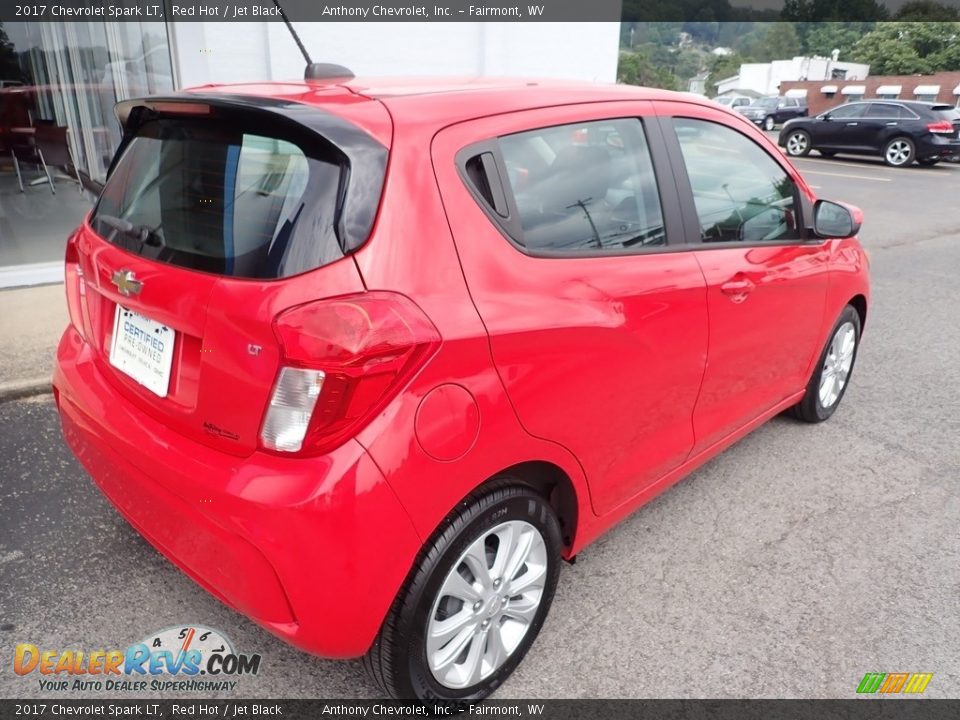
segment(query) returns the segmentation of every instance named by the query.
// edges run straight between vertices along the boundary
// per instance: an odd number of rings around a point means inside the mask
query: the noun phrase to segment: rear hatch
[[[349,120],[312,105],[268,98],[188,94],[120,103],[117,112],[126,133],[97,206],[68,245],[68,293],[74,325],[79,325],[100,369],[122,396],[173,430],[239,457],[253,452],[279,366],[282,351],[273,324],[279,313],[313,300],[363,291],[363,284],[350,254],[364,243],[373,226],[383,184],[389,148]],[[380,110],[365,108],[364,115],[383,113],[376,121],[390,123],[385,110],[372,101]],[[70,287],[71,271],[83,278]]]

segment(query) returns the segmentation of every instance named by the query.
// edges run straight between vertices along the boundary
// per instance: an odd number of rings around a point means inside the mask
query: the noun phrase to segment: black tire
[[[926,167],[932,167],[938,164],[941,161],[938,159],[923,159],[917,161],[919,166]]]
[[[775,128],[776,124],[775,118],[772,116],[767,116],[763,122],[763,128],[768,131],[772,131]]]
[[[847,305],[842,312],[834,325],[819,357],[812,377],[809,382],[803,399],[791,409],[792,414],[799,419],[811,423],[818,423],[827,420],[836,410],[843,398],[852,378],[860,343],[861,327],[861,321],[858,311],[851,305]],[[825,369],[827,358],[831,343],[838,332],[846,323],[853,323],[855,342],[851,365],[844,384],[835,401],[827,407],[822,404],[820,396],[820,381]]]
[[[811,149],[811,138],[809,133],[804,130],[796,130],[790,132],[787,137],[785,147],[789,156],[794,157],[804,157],[810,154]],[[791,148],[791,140],[797,140]]]
[[[559,573],[562,540],[559,522],[549,502],[541,495],[514,478],[502,477],[465,499],[447,518],[421,552],[390,610],[376,640],[364,659],[364,667],[382,691],[394,698],[460,702],[480,700],[496,690],[518,665],[535,640],[551,605]],[[535,615],[519,644],[498,669],[476,684],[458,691],[441,684],[434,676],[428,664],[425,637],[431,612],[444,581],[465,550],[485,532],[509,520],[523,520],[539,531],[545,544],[547,557],[545,583]]]
[[[884,147],[882,156],[885,163],[890,166],[895,167],[907,167],[914,161],[916,152],[914,143],[910,138],[903,136],[899,136],[893,138],[886,143]],[[895,161],[891,159],[891,148],[896,144],[901,144],[905,149],[905,154],[904,159]]]

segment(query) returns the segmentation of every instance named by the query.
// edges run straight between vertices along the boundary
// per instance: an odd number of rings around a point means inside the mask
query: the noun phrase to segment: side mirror
[[[831,116],[829,112],[825,113],[820,116],[820,119],[824,121],[829,121],[831,120]]]
[[[846,238],[855,236],[860,231],[862,223],[862,212],[856,207],[825,200],[818,200],[814,207],[814,233],[821,238]]]

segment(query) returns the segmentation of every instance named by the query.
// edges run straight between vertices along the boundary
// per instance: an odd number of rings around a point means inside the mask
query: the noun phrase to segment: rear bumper
[[[934,135],[930,137],[921,140],[916,143],[917,151],[917,157],[920,159],[950,159],[960,156],[960,140],[951,138],[945,138]]]
[[[296,460],[257,452],[245,459],[230,456],[183,437],[138,411],[111,388],[92,360],[89,348],[72,326],[61,337],[54,377],[54,386],[66,441],[104,494],[148,541],[208,591],[283,639],[307,651],[330,658],[358,657],[368,650],[421,544],[407,515],[376,465],[358,443],[352,441],[325,456]]]

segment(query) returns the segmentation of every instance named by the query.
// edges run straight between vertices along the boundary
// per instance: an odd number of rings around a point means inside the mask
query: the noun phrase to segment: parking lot
[[[960,496],[955,488],[960,470],[960,328],[955,309],[960,306],[960,165],[892,170],[878,160],[820,159],[815,154],[796,163],[821,197],[851,202],[865,210],[862,240],[871,255],[874,295],[858,363],[844,403],[831,421],[815,427],[778,417],[644,508],[564,567],[554,607],[533,650],[496,697],[851,697],[865,672],[933,672],[926,696],[960,697]],[[0,632],[6,657],[0,671],[0,697],[43,697],[34,675],[19,678],[11,669],[12,647],[22,641],[57,650],[122,648],[170,625],[200,624],[224,631],[240,652],[262,654],[260,675],[244,679],[235,694],[248,697],[374,697],[377,693],[357,662],[323,662],[292,649],[215,600],[164,560],[115,513],[63,445],[51,397],[0,404]]]

